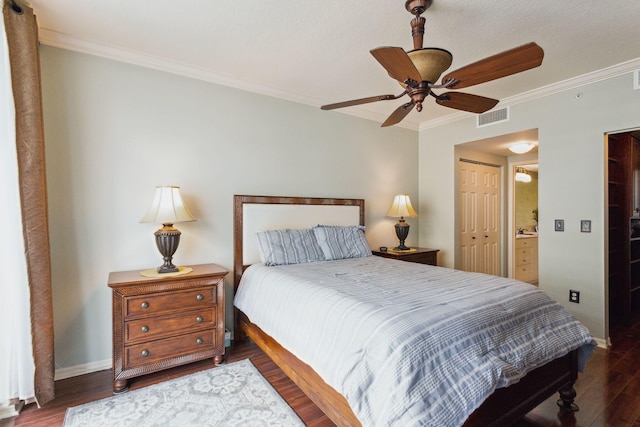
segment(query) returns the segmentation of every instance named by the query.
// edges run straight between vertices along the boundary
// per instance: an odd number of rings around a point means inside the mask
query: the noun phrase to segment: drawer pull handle
[[[143,350],[142,350],[141,354],[143,357],[147,357],[149,355],[149,351],[145,349]]]
[[[142,308],[145,309],[149,307],[149,303],[145,301],[146,302],[142,302],[141,305]]]
[[[204,298],[205,297],[201,294],[198,294],[196,297],[196,298],[198,301],[202,301]]]
[[[141,327],[141,331],[146,333],[147,332],[149,331],[148,325],[147,327],[146,325]]]
[[[202,338],[197,338],[196,342],[198,343],[196,344],[202,344],[204,342]]]
[[[198,323],[202,323],[203,319],[201,316],[197,316],[196,318],[196,322]]]

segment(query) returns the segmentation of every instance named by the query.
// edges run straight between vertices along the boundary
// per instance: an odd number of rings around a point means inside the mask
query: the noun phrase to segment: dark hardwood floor
[[[588,364],[585,372],[581,374],[576,384],[577,397],[575,402],[581,407],[579,412],[563,412],[556,405],[557,396],[553,396],[532,411],[513,427],[600,426],[622,427],[627,426],[640,427],[640,320],[626,328],[617,328],[612,334],[613,346],[608,350],[598,348]],[[56,399],[39,409],[33,405],[27,405],[15,420],[15,426],[62,426],[66,408],[95,400],[112,396],[111,372],[107,370],[62,380],[56,382]],[[316,427],[334,425],[254,343],[248,341],[228,349],[227,362],[250,358],[253,363],[298,414],[306,425]],[[130,388],[132,390],[201,370],[215,367],[211,361],[204,361],[152,374],[132,380]]]

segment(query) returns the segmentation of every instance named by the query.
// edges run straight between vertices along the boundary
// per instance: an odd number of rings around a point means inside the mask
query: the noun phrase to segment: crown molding
[[[296,93],[259,85],[249,82],[224,76],[173,61],[140,53],[102,44],[79,39],[66,34],[44,28],[39,28],[39,40],[41,44],[53,47],[60,48],[127,63],[183,76],[237,89],[316,107],[323,105],[319,100]],[[342,113],[373,121],[380,122],[385,119],[382,115],[358,108],[353,108]],[[412,130],[418,131],[419,123],[407,123],[400,126]]]
[[[501,100],[498,107],[503,108],[530,101],[544,97],[598,82],[632,72],[640,67],[640,57],[626,62],[558,82],[529,91]],[[461,111],[421,123],[419,130],[423,130],[437,127],[464,119],[474,115],[474,114]]]
[[[188,65],[182,64],[163,58],[147,55],[132,51],[75,38],[71,36],[44,28],[39,28],[39,39],[42,44],[53,47],[61,48],[149,68],[217,84],[243,90],[305,104],[321,106],[319,101],[297,93],[280,90],[217,74]]]
[[[209,72],[198,68],[173,61],[98,43],[78,39],[66,34],[43,28],[39,28],[39,40],[44,45],[66,49],[162,71],[276,98],[318,107],[323,104],[318,100],[301,94],[268,87]],[[640,68],[640,58],[633,60],[590,73],[539,88],[510,97],[502,99],[499,104],[501,108],[533,100],[607,79],[630,72]],[[474,114],[460,111],[420,123],[416,123],[406,120],[394,126],[418,131],[433,128],[458,121],[472,116]],[[381,114],[353,107],[341,113],[373,121],[380,122],[386,118]]]

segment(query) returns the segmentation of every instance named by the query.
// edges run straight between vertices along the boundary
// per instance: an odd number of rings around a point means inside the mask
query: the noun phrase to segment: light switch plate
[[[555,221],[554,230],[556,231],[563,232],[564,230],[564,220],[560,219],[556,219]]]

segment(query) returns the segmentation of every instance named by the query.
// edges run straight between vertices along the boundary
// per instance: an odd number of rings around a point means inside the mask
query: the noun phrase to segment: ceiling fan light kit
[[[459,92],[445,92],[437,95],[432,89],[456,89],[472,86],[508,76],[540,66],[544,56],[542,48],[533,42],[486,58],[466,66],[448,74],[437,84],[439,78],[451,66],[453,58],[451,53],[444,49],[434,47],[424,48],[423,42],[425,19],[420,15],[431,6],[433,0],[407,0],[404,7],[415,17],[410,21],[411,26],[414,49],[407,52],[399,47],[379,47],[369,51],[391,77],[399,82],[405,91],[397,95],[388,94],[335,103],[321,106],[324,111],[380,101],[399,99],[405,95],[409,95],[410,101],[397,108],[381,126],[385,127],[397,124],[415,108],[419,113],[422,109],[422,104],[428,96],[434,97],[438,105],[479,114],[487,111],[494,107],[499,101],[495,99]]]
[[[453,59],[451,53],[446,50],[438,48],[421,48],[407,52],[407,54],[420,74],[422,81],[435,82],[439,79],[442,73],[450,67]]]

